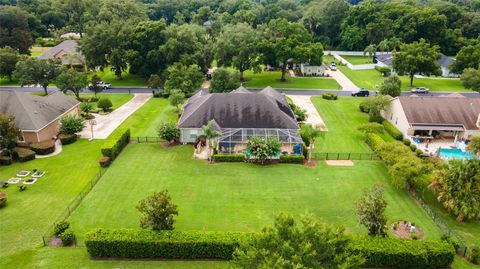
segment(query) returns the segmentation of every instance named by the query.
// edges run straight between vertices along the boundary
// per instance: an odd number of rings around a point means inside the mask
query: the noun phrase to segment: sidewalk
[[[96,123],[93,127],[94,139],[105,139],[132,114],[138,109],[146,103],[153,95],[150,94],[137,93],[131,100],[107,115],[94,114]],[[78,134],[83,138],[91,138],[91,127],[87,119],[85,128]]]

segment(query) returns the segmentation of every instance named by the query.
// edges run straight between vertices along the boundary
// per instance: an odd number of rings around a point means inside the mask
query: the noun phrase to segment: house
[[[183,112],[179,120],[178,125],[181,131],[180,142],[185,143],[195,143],[202,133],[202,127],[213,120],[215,128],[222,134],[218,141],[218,151],[222,153],[240,153],[245,151],[249,136],[275,136],[283,143],[281,149],[283,154],[301,154],[303,141],[298,133],[300,128],[289,104],[284,96],[272,88],[268,87],[258,92],[253,92],[241,87],[229,93],[209,93],[204,89],[188,99],[183,108]]]
[[[403,133],[404,137],[408,138],[421,143],[427,140],[429,142],[441,142],[445,145],[453,146],[459,141],[468,141],[474,136],[480,135],[480,98],[468,98],[455,93],[450,95],[421,97],[417,96],[403,96],[392,99],[391,105],[383,112],[383,116],[399,130]]]
[[[60,125],[59,121],[61,117],[69,114],[80,115],[80,110],[79,108],[80,102],[58,91],[51,91],[49,95],[43,97],[15,90],[0,90],[0,113],[8,115],[13,115],[15,118],[15,125],[21,130],[22,134],[21,142],[33,143],[50,140],[58,134]]]
[[[451,72],[449,68],[452,63],[453,65],[454,59],[445,55],[441,54],[441,56],[437,61],[437,63],[440,67],[442,72],[442,76],[445,77],[458,77],[458,74],[454,73]],[[395,55],[390,52],[385,53],[377,54],[375,59],[377,60],[377,65],[382,66],[386,66],[392,68],[393,64],[393,60],[394,56]]]
[[[323,76],[326,70],[325,65],[318,65],[320,66],[305,64],[300,64],[300,74],[303,76]]]
[[[61,43],[38,56],[39,59],[56,59],[60,60],[62,64],[67,66],[71,66],[78,69],[84,69],[85,65],[85,59],[78,49],[78,42],[75,40],[66,40]]]
[[[63,39],[73,39],[77,40],[81,39],[81,34],[76,32],[69,32],[62,34],[60,37]]]

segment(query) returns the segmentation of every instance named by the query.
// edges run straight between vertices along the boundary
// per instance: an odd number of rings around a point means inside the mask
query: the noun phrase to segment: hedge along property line
[[[100,228],[89,231],[85,237],[85,244],[90,255],[94,257],[146,258],[188,259],[220,259],[227,260],[231,259],[234,251],[241,243],[252,239],[253,233],[233,232],[191,231],[161,231],[157,232],[150,230],[128,229],[104,229]]]
[[[297,156],[281,155],[279,158],[280,163],[290,163],[303,164],[305,159],[305,157],[303,155]]]
[[[216,154],[213,156],[215,162],[245,162],[247,159],[245,154]]]
[[[124,147],[129,143],[130,139],[130,129],[123,129],[125,130],[120,130],[113,133],[102,146],[101,151],[103,155],[103,156],[111,158],[112,160],[116,158]]]
[[[219,259],[230,260],[234,251],[240,244],[252,241],[257,233],[197,231],[162,231],[156,232],[151,230],[129,229],[104,229],[100,228],[89,231],[85,237],[85,244],[90,255],[94,257],[141,258],[194,259]],[[363,255],[367,260],[363,267],[376,268],[384,267],[393,268],[433,268],[448,267],[453,261],[455,251],[449,243],[438,241],[423,241],[367,237],[353,237],[348,246],[351,252]]]
[[[382,123],[382,124],[387,132],[388,133],[395,139],[401,141],[403,140],[403,134],[392,124],[386,120],[385,119]]]

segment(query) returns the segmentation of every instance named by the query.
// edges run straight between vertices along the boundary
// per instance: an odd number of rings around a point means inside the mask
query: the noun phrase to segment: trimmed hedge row
[[[338,95],[335,93],[323,93],[322,96],[323,99],[330,100],[336,100],[338,99]]]
[[[14,149],[14,155],[16,159],[20,162],[25,162],[36,159],[35,158],[36,154],[35,152],[31,150],[26,148],[17,147],[15,148]]]
[[[386,120],[385,119],[382,123],[385,129],[391,136],[397,140],[402,141],[403,139],[403,134],[392,124]]]
[[[455,251],[452,245],[446,242],[438,241],[423,241],[399,239],[395,238],[363,237],[358,237],[351,241],[349,248],[355,253],[361,255],[367,260],[363,267],[372,268],[448,268],[454,259]]]
[[[292,163],[303,164],[305,159],[305,157],[303,155],[297,156],[281,155],[279,158],[280,163]]]
[[[62,144],[62,145],[66,145],[74,143],[77,139],[79,137],[75,134],[59,134],[59,136],[58,136]]]
[[[13,162],[12,158],[8,156],[0,156],[0,165],[11,165]]]
[[[215,162],[245,162],[247,159],[245,154],[216,154],[213,156]]]
[[[231,232],[189,231],[159,231],[132,229],[94,229],[86,234],[85,239],[87,250],[91,256],[96,257],[146,258],[188,259],[231,259],[233,253],[240,243],[249,240],[253,237],[253,233]]]
[[[381,138],[378,134],[372,133],[367,133],[365,137],[365,141],[367,145],[368,145],[375,151],[377,151],[380,145],[384,144],[385,142],[382,137]]]
[[[103,156],[110,157],[112,161],[113,160],[117,157],[123,148],[129,143],[130,139],[130,129],[123,129],[125,130],[120,130],[113,133],[102,146],[101,151],[103,155]]]
[[[53,153],[55,150],[55,142],[53,141],[43,141],[45,142],[34,143],[30,144],[30,149],[34,151],[36,154],[41,155],[47,155]]]

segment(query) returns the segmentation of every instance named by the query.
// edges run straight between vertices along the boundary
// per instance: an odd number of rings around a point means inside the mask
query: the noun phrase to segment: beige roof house
[[[78,42],[75,40],[66,40],[61,43],[38,56],[38,58],[43,59],[53,59],[51,58],[59,59],[63,65],[76,66],[85,66],[85,59],[78,49]]]
[[[22,131],[23,141],[30,143],[39,142],[49,140],[58,134],[60,124],[59,119],[63,116],[69,114],[79,115],[79,108],[80,102],[58,91],[51,91],[49,95],[42,97],[14,90],[0,90],[0,113],[14,116],[16,126]]]

